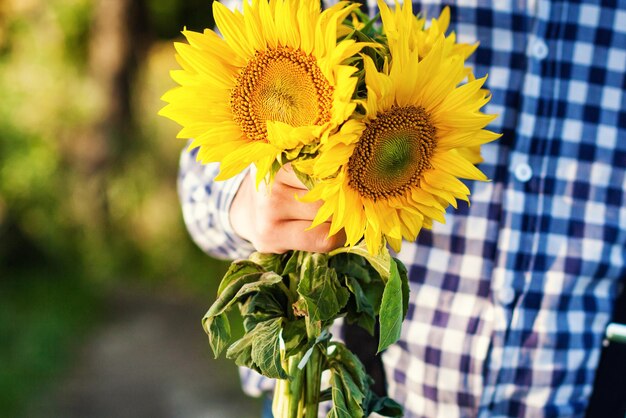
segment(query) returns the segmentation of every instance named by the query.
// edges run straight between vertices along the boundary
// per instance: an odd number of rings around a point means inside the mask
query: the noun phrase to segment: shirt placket
[[[545,129],[544,122],[538,115],[539,101],[550,98],[554,80],[542,77],[545,61],[549,54],[549,46],[545,39],[547,24],[551,11],[550,2],[538,0],[536,14],[529,33],[526,54],[527,63],[520,96],[518,126],[509,156],[508,179],[503,196],[503,211],[501,228],[498,240],[498,252],[492,280],[492,294],[494,310],[494,331],[490,356],[485,372],[485,388],[481,401],[481,415],[495,412],[496,400],[510,398],[514,389],[515,370],[523,363],[527,362],[520,347],[522,333],[526,324],[532,323],[532,318],[521,307],[525,291],[530,285],[532,258],[539,236],[536,232],[542,203],[537,192],[542,169],[542,158],[536,151],[536,134]]]

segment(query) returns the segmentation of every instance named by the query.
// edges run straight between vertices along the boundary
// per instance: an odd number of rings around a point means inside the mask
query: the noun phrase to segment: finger
[[[296,197],[301,197],[307,192],[301,190],[282,185],[273,189],[270,195],[266,196],[263,200],[259,202],[259,214],[261,218],[267,218],[277,222],[295,220],[312,221],[315,217],[322,204],[321,201],[311,203],[299,201]]]
[[[287,221],[279,225],[267,234],[261,242],[257,245],[257,250],[268,252],[283,253],[289,250],[297,250],[313,252],[329,252],[344,245],[346,238],[343,230],[328,238],[330,223],[324,223],[310,230],[306,230],[310,225],[310,221]],[[259,250],[258,246],[265,247]]]

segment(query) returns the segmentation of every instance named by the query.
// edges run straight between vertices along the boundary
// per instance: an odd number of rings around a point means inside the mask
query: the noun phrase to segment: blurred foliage
[[[32,395],[45,387],[49,380],[62,372],[66,364],[70,363],[74,356],[75,349],[72,349],[100,314],[95,289],[84,282],[64,279],[58,280],[49,280],[62,273],[56,272],[45,275],[38,270],[11,278],[11,283],[4,283],[0,295],[0,334],[3,342],[0,346],[0,404],[3,416],[14,417],[20,416],[24,412],[25,406],[32,402]],[[67,277],[69,271],[64,271],[62,276]]]
[[[154,30],[142,35],[150,40],[148,51],[131,75],[132,119],[102,142],[94,139],[93,133],[107,107],[107,91],[95,81],[88,61],[90,30],[94,9],[92,0],[12,0],[0,4],[0,86],[3,96],[0,108],[0,268],[11,270],[35,263],[80,266],[86,276],[98,280],[125,279],[128,275],[164,279],[182,275],[193,276],[207,266],[207,259],[190,242],[183,227],[175,188],[177,161],[183,142],[174,138],[178,128],[171,122],[157,117],[156,113],[162,105],[158,97],[174,84],[169,79],[168,70],[176,67],[171,42],[159,42],[159,36],[176,34],[183,25],[182,20],[198,21],[203,15],[196,11],[206,7],[205,26],[212,23],[208,2],[149,1],[145,10],[148,27],[154,22]]]
[[[161,39],[171,39],[179,36],[182,28],[186,26],[188,30],[201,31],[205,28],[212,28],[214,24],[211,8],[212,1],[208,0],[187,0],[183,2],[179,0],[147,0],[147,7],[150,20],[150,25],[154,32],[155,36]]]
[[[126,25],[126,36],[118,47],[130,51],[127,55],[114,49],[115,42],[96,37],[102,34],[97,14],[109,0],[0,0],[0,223],[0,341],[0,404],[4,412],[16,411],[35,388],[32,383],[60,369],[66,360],[62,354],[96,317],[99,296],[109,287],[131,281],[159,287],[172,286],[212,299],[218,279],[225,270],[225,263],[209,259],[189,239],[181,218],[176,189],[178,155],[185,143],[175,138],[178,126],[155,115],[163,104],[158,98],[173,85],[167,73],[176,66],[172,41],[184,26],[197,31],[213,25],[210,0],[130,0],[134,20],[108,23]],[[107,75],[101,63],[114,65],[119,58],[129,61],[122,74]],[[127,109],[115,100],[126,100],[114,88],[128,93]]]

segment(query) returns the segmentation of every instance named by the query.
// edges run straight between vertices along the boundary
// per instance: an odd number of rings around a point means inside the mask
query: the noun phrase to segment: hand
[[[283,253],[290,250],[300,250],[312,252],[328,252],[344,245],[346,239],[343,230],[333,236],[327,238],[331,222],[324,223],[311,230],[307,230],[322,203],[304,203],[296,200],[295,195],[301,197],[306,194],[307,189],[297,178],[290,165],[285,165],[276,175],[273,182],[269,187],[261,183],[257,192],[255,188],[254,180],[250,172],[244,179],[233,201],[230,211],[230,219],[235,232],[241,237],[251,242],[257,251],[267,253]]]

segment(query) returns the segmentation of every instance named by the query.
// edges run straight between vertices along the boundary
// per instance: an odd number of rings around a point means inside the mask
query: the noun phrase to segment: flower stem
[[[316,346],[313,351],[305,367],[306,373],[305,413],[304,418],[317,418],[318,414],[319,400],[319,395],[321,383],[321,369],[322,365],[321,363],[320,348]]]
[[[293,356],[289,358],[290,368],[290,373],[291,380],[288,387],[289,389],[289,418],[301,418],[301,411],[303,407],[302,390],[304,378],[304,372],[297,367],[301,356]]]

